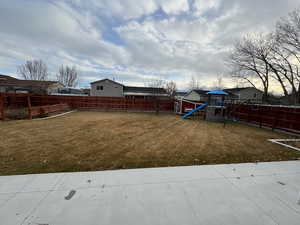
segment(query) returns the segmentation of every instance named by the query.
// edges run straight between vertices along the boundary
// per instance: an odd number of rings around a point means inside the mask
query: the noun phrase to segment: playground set
[[[205,120],[215,122],[223,122],[225,127],[227,121],[233,121],[235,122],[240,121],[256,125],[260,127],[270,127],[272,130],[277,129],[283,130],[288,132],[300,134],[300,106],[289,106],[254,104],[249,100],[235,102],[235,99],[230,99],[229,94],[219,89],[215,89],[206,93],[208,98],[207,102],[194,102],[183,99],[175,101],[174,111],[183,118],[202,118]]]
[[[184,119],[193,117],[194,116],[203,116],[204,119],[208,121],[219,122],[224,122],[225,120],[225,114],[226,110],[225,97],[229,95],[229,94],[219,89],[214,89],[214,90],[207,92],[208,97],[208,101],[206,102],[194,102],[183,99],[180,100],[175,102],[175,111],[176,113],[181,115]]]

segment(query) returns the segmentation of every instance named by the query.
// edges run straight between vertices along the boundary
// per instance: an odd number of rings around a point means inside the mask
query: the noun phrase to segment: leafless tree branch
[[[17,72],[20,74],[23,79],[28,80],[38,80],[42,81],[47,80],[48,76],[48,72],[47,65],[41,60],[31,60],[27,61],[26,62],[26,63],[22,65],[18,66]]]
[[[78,72],[75,66],[71,67],[62,65],[61,66],[57,75],[57,80],[65,86],[68,87],[73,87],[77,86],[78,82]]]

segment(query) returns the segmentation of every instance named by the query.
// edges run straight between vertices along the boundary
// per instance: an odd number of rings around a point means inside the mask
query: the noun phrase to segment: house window
[[[256,92],[255,94],[254,92],[253,98],[256,98],[257,96]]]
[[[97,86],[97,90],[103,90],[103,86]]]

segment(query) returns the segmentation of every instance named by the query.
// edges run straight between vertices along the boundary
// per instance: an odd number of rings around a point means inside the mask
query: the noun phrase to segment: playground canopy
[[[209,95],[227,95],[225,96],[230,95],[228,93],[220,89],[214,89],[206,93]]]

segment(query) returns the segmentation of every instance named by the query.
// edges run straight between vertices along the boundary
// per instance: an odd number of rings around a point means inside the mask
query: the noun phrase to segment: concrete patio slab
[[[198,166],[156,168],[90,172],[41,174],[10,176],[0,176],[0,225],[27,225],[31,224],[64,225],[68,224],[77,225],[89,224],[118,225],[153,225],[157,224],[166,225],[192,225],[207,224],[216,225],[223,224],[238,225],[242,224],[287,225],[298,225],[300,220],[300,205],[298,201],[300,190],[300,161],[288,161],[284,162],[254,163]]]

